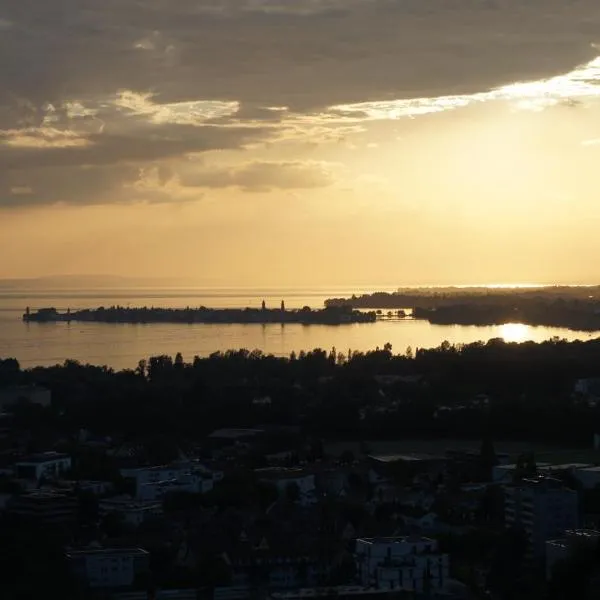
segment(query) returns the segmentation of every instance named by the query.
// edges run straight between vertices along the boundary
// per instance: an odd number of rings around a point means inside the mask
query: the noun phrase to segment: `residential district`
[[[32,598],[40,594],[68,598],[125,599],[303,600],[316,598],[367,599],[600,598],[600,436],[591,436],[588,448],[536,457],[533,444],[506,451],[487,434],[465,443],[447,439],[413,442],[404,435],[386,445],[366,440],[347,442],[320,438],[302,426],[278,423],[273,397],[254,396],[250,407],[265,423],[242,427],[236,414],[230,414],[231,424],[197,436],[167,441],[176,450],[166,459],[164,439],[127,435],[115,412],[104,417],[115,420],[113,433],[102,433],[100,412],[88,428],[51,425],[77,419],[64,401],[65,369],[69,370],[70,389],[82,390],[85,367],[71,364],[56,368],[54,384],[12,383],[0,388],[0,515],[2,598]],[[597,380],[576,380],[571,394],[578,407],[595,401],[591,389]],[[390,398],[390,385],[418,381],[412,376],[378,377],[379,398]],[[471,403],[482,411],[492,400],[481,393]],[[465,407],[438,405],[435,418]],[[564,456],[588,456],[588,460],[559,460]],[[177,397],[169,397],[173,412],[178,409]]]

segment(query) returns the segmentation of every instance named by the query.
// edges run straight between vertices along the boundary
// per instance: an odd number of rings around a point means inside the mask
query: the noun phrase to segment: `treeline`
[[[143,324],[156,323],[183,323],[187,324],[200,323],[282,323],[317,324],[338,325],[348,323],[361,323],[374,322],[377,315],[373,312],[359,312],[346,306],[328,307],[318,310],[313,310],[308,306],[298,310],[285,310],[282,304],[282,309],[260,309],[248,308],[236,309],[232,308],[216,309],[204,307],[194,308],[128,307],[119,306],[103,307],[75,311],[59,312],[54,308],[48,308],[33,312],[27,310],[22,319],[27,322],[68,322],[75,321],[109,323]]]
[[[600,340],[568,343],[557,339],[543,343],[511,344],[498,340],[455,347],[446,342],[436,349],[419,349],[395,355],[390,345],[367,353],[315,350],[284,358],[243,350],[218,353],[186,363],[182,356],[157,356],[140,362],[136,369],[120,371],[68,361],[61,365],[21,370],[16,360],[0,361],[0,384],[41,384],[53,390],[53,408],[42,415],[48,428],[72,434],[82,428],[101,434],[133,439],[139,436],[199,440],[220,427],[254,427],[269,424],[294,425],[310,436],[363,440],[426,437],[451,437],[480,438],[484,430],[498,439],[522,439],[589,446],[594,432],[600,432],[600,408],[572,393],[576,379],[600,376]]]
[[[491,305],[470,303],[466,304],[456,304],[431,308],[414,307],[413,312],[413,318],[428,320],[432,324],[480,325],[480,326],[510,323],[521,323],[536,326],[561,327],[581,331],[600,331],[600,309],[598,303],[575,301],[567,302],[562,300],[550,302],[535,300],[521,300],[510,304]]]
[[[368,308],[377,309],[397,309],[410,308],[418,306],[429,309],[459,304],[474,304],[484,306],[502,306],[518,304],[523,301],[530,301],[538,303],[569,302],[576,302],[599,304],[600,298],[600,286],[552,286],[548,287],[519,288],[455,287],[431,288],[416,288],[400,289],[395,292],[377,292],[342,298],[332,298],[325,301],[325,305],[334,307],[345,306],[364,309]]]

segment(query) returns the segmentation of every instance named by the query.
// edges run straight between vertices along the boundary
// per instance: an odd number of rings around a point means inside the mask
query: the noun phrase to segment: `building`
[[[575,478],[580,482],[584,489],[593,489],[600,484],[600,466],[587,466],[589,467],[578,468],[574,473]]]
[[[299,468],[269,467],[254,470],[256,475],[260,481],[274,484],[280,495],[286,495],[292,486],[296,486],[298,491],[298,500],[301,504],[305,505],[313,503],[316,499],[316,486],[315,473]]]
[[[411,537],[363,538],[356,541],[355,557],[358,571],[358,578],[362,586],[390,590],[404,590],[418,592],[431,592],[445,589],[449,579],[449,555],[439,553],[437,541],[426,537],[412,536]]]
[[[149,568],[149,553],[141,548],[115,548],[113,549],[92,549],[67,551],[66,557],[74,574],[84,581],[92,588],[123,588],[132,586],[138,577],[146,573]]]
[[[73,496],[50,491],[35,491],[29,493],[13,496],[7,506],[7,511],[10,515],[24,519],[41,526],[65,526],[73,524],[78,519],[78,500]]]
[[[514,479],[519,465],[512,463],[509,464],[502,464],[494,466],[492,470],[492,478],[494,483],[511,483]],[[542,462],[536,462],[536,469],[542,469],[550,466],[550,463]]]
[[[425,454],[412,453],[399,455],[368,455],[368,463],[370,468],[369,477],[372,483],[394,480],[403,483],[422,481],[433,481],[443,476],[447,468],[448,458],[444,456]]]
[[[596,550],[599,546],[600,542],[600,531],[586,529],[566,530],[564,536],[558,539],[550,540],[546,541],[546,574],[547,580],[551,580],[553,568],[558,562],[569,558],[579,551],[588,549],[592,551]]]
[[[24,479],[38,482],[43,478],[51,479],[56,478],[65,472],[71,470],[72,462],[70,455],[54,452],[43,453],[32,455],[16,463],[14,467],[15,475],[18,479]]]
[[[116,514],[128,525],[132,527],[139,527],[143,522],[156,517],[162,515],[162,504],[159,502],[138,502],[127,496],[116,497],[104,499],[99,501],[99,511],[102,516],[110,514]]]
[[[196,461],[182,461],[167,465],[126,469],[121,469],[122,476],[135,481],[136,495],[136,500],[147,502],[161,500],[170,492],[206,493],[212,490],[215,484],[223,478],[223,473],[218,471],[212,471]]]
[[[20,403],[36,404],[45,407],[51,406],[51,391],[41,386],[35,385],[15,385],[0,389],[0,410],[5,409]]]
[[[562,535],[565,530],[578,528],[580,521],[578,492],[565,487],[560,481],[548,477],[538,476],[525,479],[513,485],[505,486],[505,523],[507,527],[522,527],[528,540],[528,547],[527,554],[528,558],[540,559],[544,557],[546,541]]]

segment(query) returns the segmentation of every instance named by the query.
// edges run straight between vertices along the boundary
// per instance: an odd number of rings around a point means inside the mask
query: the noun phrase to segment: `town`
[[[0,533],[2,541],[3,598],[29,598],[41,594],[71,598],[125,599],[301,600],[320,597],[347,599],[395,598],[425,600],[597,598],[600,590],[600,416],[599,342],[513,345],[495,339],[487,344],[392,353],[390,345],[365,354],[317,350],[284,359],[241,350],[219,353],[186,364],[181,355],[152,357],[130,372],[69,362],[54,367],[23,370],[15,359],[0,360]]]

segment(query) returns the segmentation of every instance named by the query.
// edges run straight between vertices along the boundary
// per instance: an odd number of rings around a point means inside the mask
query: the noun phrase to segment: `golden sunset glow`
[[[10,65],[0,93],[0,256],[0,278],[70,274],[180,277],[199,285],[308,285],[533,282],[591,283],[599,277],[591,257],[599,253],[597,183],[600,95],[600,53],[594,35],[600,25],[600,3],[582,0],[574,4],[557,0],[505,1],[490,6],[471,2],[439,3],[431,11],[418,2],[396,3],[380,1],[184,0],[169,6],[147,0],[134,4],[124,0],[109,11],[81,8],[74,0],[64,23],[48,13],[34,18],[14,4],[0,12],[1,31]],[[88,22],[95,23],[97,37],[83,35]]]

